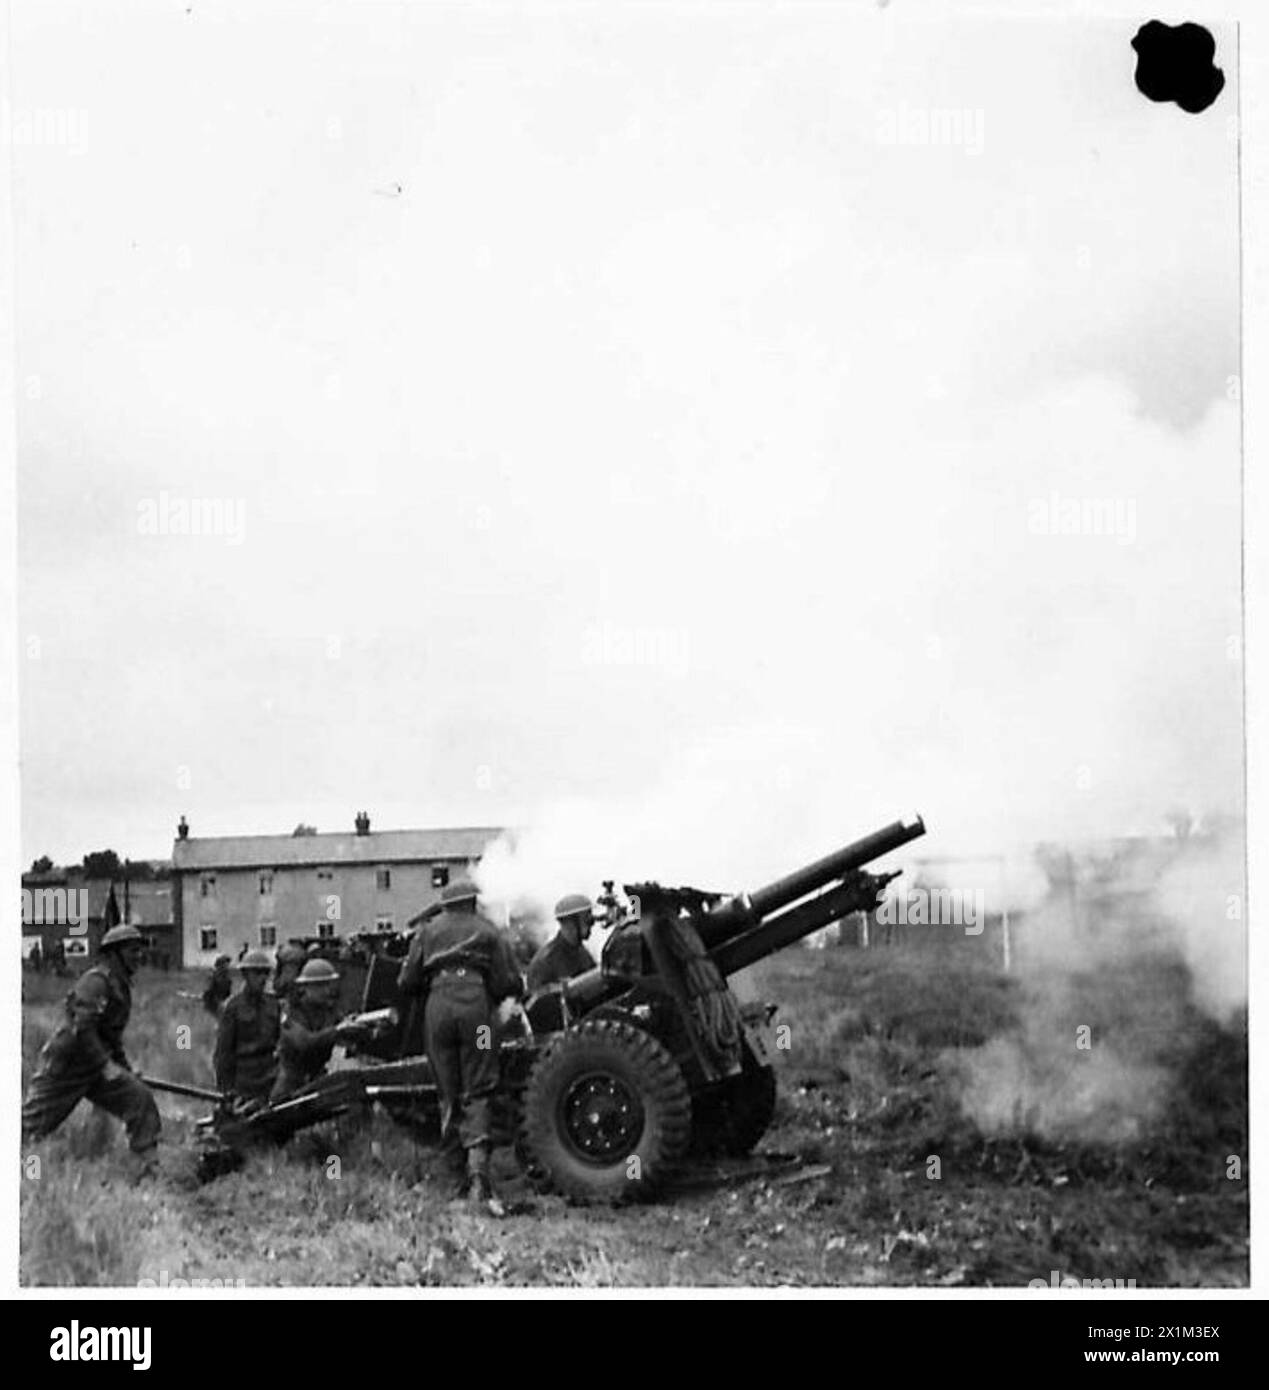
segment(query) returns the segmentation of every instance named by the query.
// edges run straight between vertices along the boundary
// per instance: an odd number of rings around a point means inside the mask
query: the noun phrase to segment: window
[[[387,868],[380,868],[376,870],[376,889],[383,892],[391,889],[391,871]]]
[[[64,953],[67,958],[76,957],[88,957],[89,953],[88,940],[83,937],[64,939]]]
[[[201,896],[206,898],[215,896],[216,886],[216,876],[213,874],[205,874],[201,876],[200,887]]]
[[[322,939],[330,939],[334,937],[334,922],[325,918],[320,918],[316,924],[316,932],[318,937]]]
[[[260,947],[275,947],[277,943],[277,930],[276,923],[260,923],[259,928],[259,939],[258,943]]]
[[[442,888],[448,885],[449,881],[449,867],[443,864],[433,865],[431,878],[432,888]]]
[[[270,895],[273,891],[273,873],[269,871],[259,873],[259,891],[260,895]]]
[[[376,917],[376,932],[389,933],[393,931],[393,917],[390,915],[380,915]]]
[[[201,926],[200,931],[200,950],[204,952],[214,951],[217,947],[218,941],[217,928],[210,926]]]

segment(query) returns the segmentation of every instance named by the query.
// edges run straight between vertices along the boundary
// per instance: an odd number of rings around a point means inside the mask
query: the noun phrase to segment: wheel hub
[[[635,1093],[618,1078],[608,1074],[592,1074],[581,1078],[568,1089],[563,1101],[564,1130],[572,1146],[581,1157],[596,1162],[611,1162],[628,1154],[637,1144],[644,1125],[643,1109]]]

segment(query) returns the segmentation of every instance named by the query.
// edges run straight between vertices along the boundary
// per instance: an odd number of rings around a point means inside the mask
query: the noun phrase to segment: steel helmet
[[[142,942],[144,939],[141,932],[134,926],[127,924],[119,924],[109,929],[100,940],[100,948],[119,946],[132,942]]]
[[[460,879],[448,885],[442,890],[441,897],[442,903],[448,906],[462,901],[475,900],[478,896],[478,890],[475,884],[468,879]]]
[[[298,963],[306,960],[306,953],[303,947],[294,942],[287,942],[277,951],[277,960],[278,964],[289,963]]]
[[[315,958],[308,961],[298,975],[297,980],[298,984],[324,983],[336,981],[340,978],[339,974],[329,962],[320,958]]]
[[[580,914],[584,912],[593,912],[594,908],[591,900],[585,894],[573,893],[565,896],[556,903],[554,913],[557,920],[562,920],[567,917]]]
[[[242,972],[250,970],[270,971],[273,966],[266,952],[257,948],[248,951],[238,964],[237,968]]]
[[[231,957],[227,954],[220,954],[215,958],[214,965],[215,967],[226,966],[231,963]]]

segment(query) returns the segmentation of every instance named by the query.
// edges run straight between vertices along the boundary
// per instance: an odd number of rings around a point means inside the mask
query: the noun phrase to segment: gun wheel
[[[531,1175],[565,1195],[580,1201],[618,1203],[652,1197],[686,1151],[691,1128],[691,1099],[685,1079],[671,1056],[654,1037],[627,1023],[604,1019],[585,1021],[560,1035],[538,1059],[528,1081],[518,1153]]]

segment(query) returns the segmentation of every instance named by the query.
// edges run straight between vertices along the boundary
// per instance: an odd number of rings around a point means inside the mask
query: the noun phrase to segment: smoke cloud
[[[1042,904],[1027,914],[1017,932],[1017,973],[1021,986],[1018,1029],[948,1059],[961,1079],[962,1109],[985,1134],[1034,1133],[1047,1139],[1115,1143],[1139,1138],[1161,1119],[1204,1017],[1227,1029],[1236,1024],[1247,1000],[1241,826],[1226,824],[1208,834],[1093,850],[1048,852],[1053,885]]]

